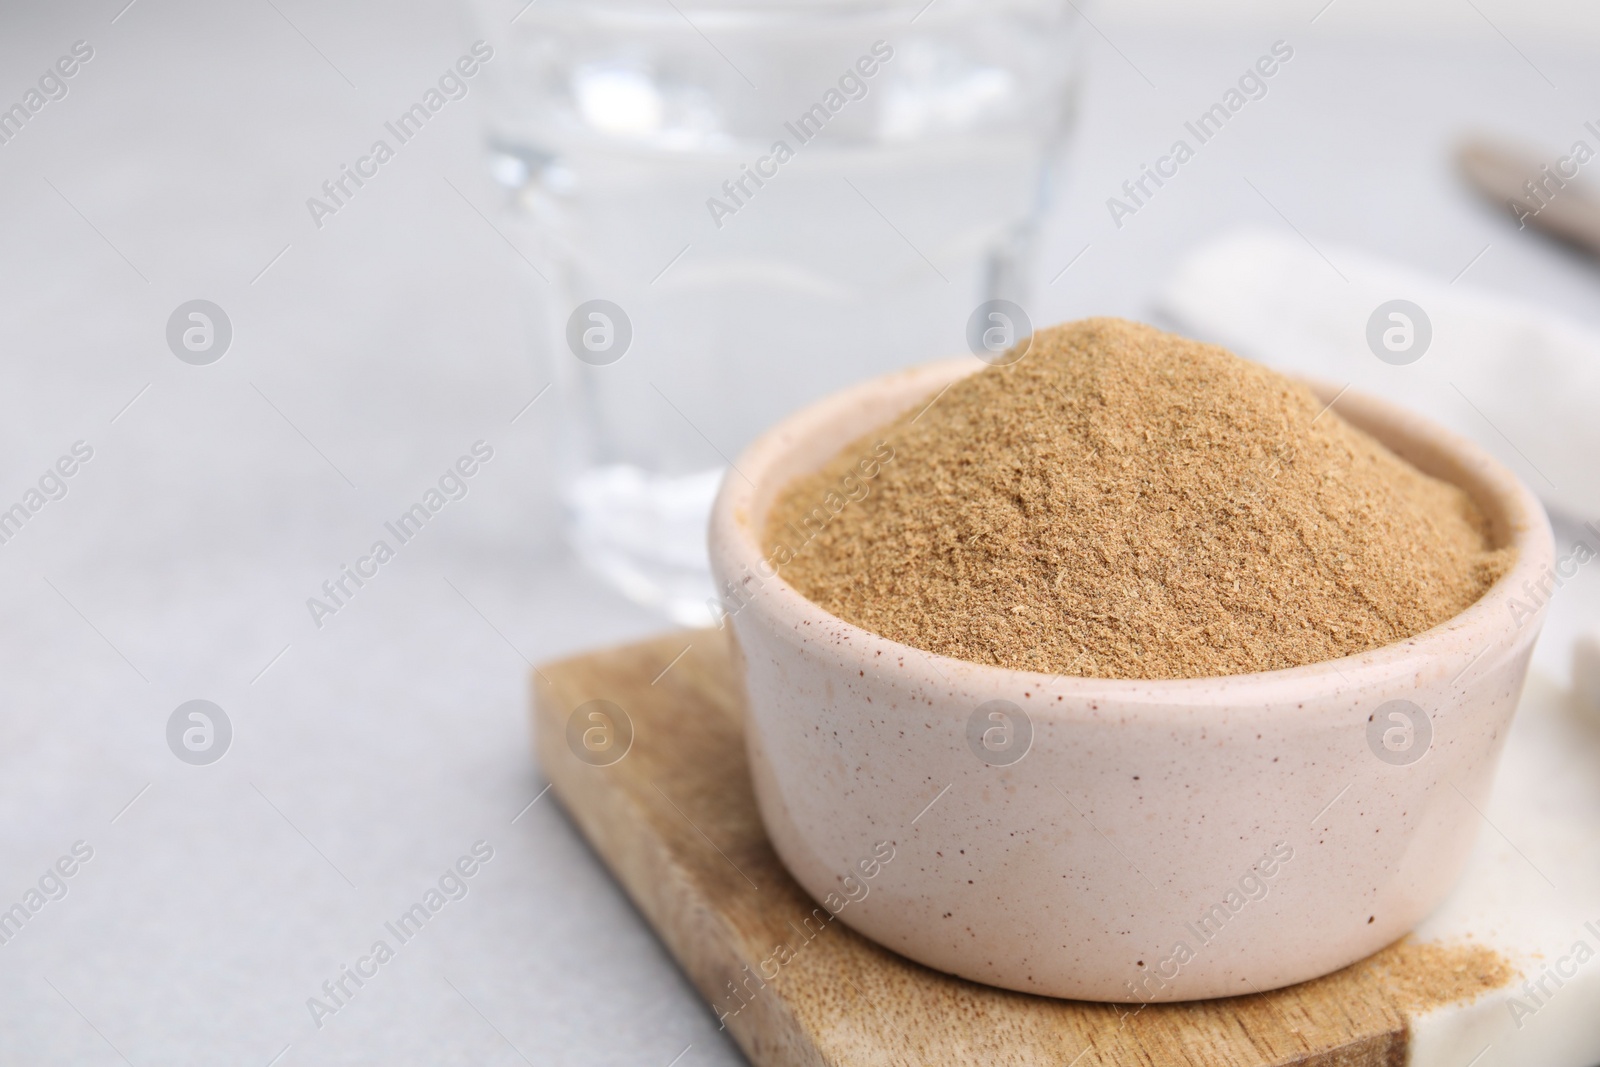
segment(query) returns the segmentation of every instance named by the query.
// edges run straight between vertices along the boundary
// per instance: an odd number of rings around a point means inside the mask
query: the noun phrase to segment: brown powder
[[[1415,941],[1408,936],[1351,967],[1352,977],[1361,978],[1364,971],[1376,977],[1390,1002],[1410,1017],[1443,1005],[1470,1002],[1487,992],[1510,984],[1517,973],[1511,962],[1493,949],[1470,942],[1440,943]]]
[[[1512,985],[1521,976],[1510,960],[1492,948],[1467,940],[1424,942],[1408,936],[1363,959],[1321,978],[1260,994],[1248,994],[1236,1000],[1195,1001],[1145,1005],[1129,1013],[1129,1005],[1108,1005],[1097,1042],[1113,1047],[1128,1033],[1128,1062],[1266,1062],[1260,1055],[1239,1058],[1180,1056],[1169,1059],[1147,1054],[1171,1041],[1174,1034],[1201,1035],[1223,1047],[1237,1035],[1248,1035],[1251,1052],[1266,1053],[1280,1042],[1299,1041],[1299,1053],[1271,1059],[1272,1063],[1363,1065],[1406,1063],[1407,1033],[1421,1015],[1450,1006],[1471,1004],[1490,992]],[[1375,1041],[1377,1025],[1385,1025],[1391,1032]],[[1264,1004],[1266,1013],[1251,1009]]]
[[[1223,350],[1126,321],[1102,317],[1039,331],[1022,360],[963,378],[920,415],[917,409],[841,452],[827,467],[786,487],[769,518],[768,538],[785,580],[831,613],[890,639],[968,661],[1063,675],[1147,679],[1213,676],[1280,669],[1351,655],[1420,634],[1472,605],[1510,564],[1511,550],[1490,547],[1485,519],[1463,490],[1423,474],[1344,421],[1302,385]],[[837,488],[880,439],[894,449],[864,498],[843,503]]]
[[[1492,948],[1470,941],[1422,942],[1408,935],[1371,955],[1327,976],[1290,988],[1325,1002],[1354,1004],[1370,1001],[1375,988],[1382,991],[1382,998],[1406,1019],[1448,1005],[1470,1003],[1490,991],[1511,985],[1519,973],[1510,960]]]

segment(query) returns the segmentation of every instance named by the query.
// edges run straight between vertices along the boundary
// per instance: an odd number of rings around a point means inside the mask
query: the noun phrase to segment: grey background
[[[510,421],[548,380],[528,348],[536,276],[480,215],[499,207],[478,149],[476,98],[451,105],[319,231],[303,203],[472,42],[465,19],[448,4],[116,1],[8,6],[0,16],[0,102],[9,105],[74,40],[89,39],[96,56],[0,155],[0,507],[9,505],[79,438],[95,456],[0,553],[0,907],[15,900],[79,838],[95,855],[0,954],[0,1063],[623,1063],[682,1067],[737,1062],[737,1053],[548,795],[517,817],[545,785],[527,754],[527,663],[649,633],[661,624],[577,573],[558,545],[550,497],[551,413],[542,402]],[[1450,173],[1445,151],[1458,132],[1481,125],[1564,150],[1597,98],[1592,33],[1560,33],[1564,8],[1499,5],[1389,9],[1341,0],[1311,25],[1321,1],[1180,22],[1157,4],[1094,9],[1090,77],[1072,169],[1043,248],[1036,322],[1099,312],[1147,317],[1154,294],[1182,251],[1236,224],[1281,222],[1245,177],[1299,228],[1452,277],[1489,243],[1468,277],[1600,325],[1600,277],[1592,264],[1523,236],[1470,198]],[[1103,202],[1278,37],[1296,46],[1296,61],[1139,215],[1114,230]],[[464,899],[450,904],[319,1031],[304,1003],[480,839],[495,849]],[[480,438],[496,452],[455,501],[320,630],[304,604]],[[233,722],[232,750],[211,767],[184,766],[166,749],[164,722],[180,702],[216,700]],[[211,367],[185,366],[165,348],[165,321],[177,304],[213,299],[233,320],[232,349]],[[1598,602],[1587,572],[1561,592],[1539,661],[1559,673],[1568,636]]]

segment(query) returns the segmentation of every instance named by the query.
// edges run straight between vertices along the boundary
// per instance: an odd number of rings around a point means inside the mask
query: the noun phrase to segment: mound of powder
[[[780,569],[784,579],[828,611],[877,634],[924,650],[979,663],[1073,676],[1156,679],[1214,676],[1288,668],[1355,654],[1417,635],[1468,608],[1510,566],[1512,550],[1492,547],[1485,518],[1463,490],[1422,473],[1343,420],[1301,384],[1226,351],[1122,320],[1098,318],[1039,331],[1020,362],[981,370],[844,451],[826,467],[787,486],[769,514],[768,541],[798,547]],[[876,441],[894,450],[861,497],[838,507],[840,479],[855,475]]]

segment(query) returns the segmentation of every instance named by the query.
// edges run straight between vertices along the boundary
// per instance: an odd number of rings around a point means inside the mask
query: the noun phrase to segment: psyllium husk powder
[[[787,486],[769,515],[769,533],[801,527],[815,533],[780,570],[784,579],[832,614],[895,641],[967,661],[1070,676],[1157,679],[1205,677],[1288,668],[1354,654],[1418,635],[1469,607],[1511,565],[1511,549],[1492,546],[1486,520],[1465,491],[1424,474],[1345,421],[1300,383],[1220,349],[1122,320],[1099,317],[1038,332],[1023,359],[960,379],[932,404],[843,449],[828,466]],[[866,451],[893,450],[864,497],[838,510],[818,509]]]

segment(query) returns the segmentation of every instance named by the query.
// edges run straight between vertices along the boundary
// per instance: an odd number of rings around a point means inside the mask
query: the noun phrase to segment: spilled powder
[[[1351,978],[1358,980],[1370,975],[1379,981],[1389,1002],[1410,1016],[1447,1004],[1470,1002],[1487,992],[1510,984],[1517,973],[1507,958],[1490,948],[1469,942],[1447,943],[1418,942],[1407,937],[1349,968]],[[1336,981],[1346,972],[1337,972],[1330,980]]]
[[[1341,419],[1302,385],[1231,353],[1123,320],[1100,318],[1039,331],[1022,360],[976,373],[844,451],[826,467],[787,486],[769,515],[769,543],[803,545],[791,559],[779,554],[784,579],[828,611],[877,634],[924,650],[984,664],[1073,676],[1154,679],[1215,676],[1287,668],[1351,655],[1417,635],[1468,608],[1511,565],[1511,550],[1491,547],[1485,519],[1464,491],[1420,472]],[[863,497],[840,504],[835,489],[880,438],[894,451]]]
[[[1512,985],[1519,972],[1503,954],[1472,941],[1422,942],[1408,936],[1363,959],[1323,977],[1265,993],[1264,998],[1278,1006],[1276,1018],[1286,1023],[1314,1004],[1337,1008],[1333,1011],[1316,1013],[1313,1034],[1339,1033],[1370,1018],[1369,1011],[1378,1004],[1393,1010],[1406,1025],[1418,1016],[1448,1006],[1471,1003],[1491,991]],[[1202,1018],[1225,1019],[1237,1026],[1239,1009],[1229,1000],[1213,1000],[1144,1005],[1136,1012],[1135,1023],[1158,1033],[1176,1023],[1192,1031]],[[1126,1020],[1120,1011],[1112,1015],[1120,1032]]]

